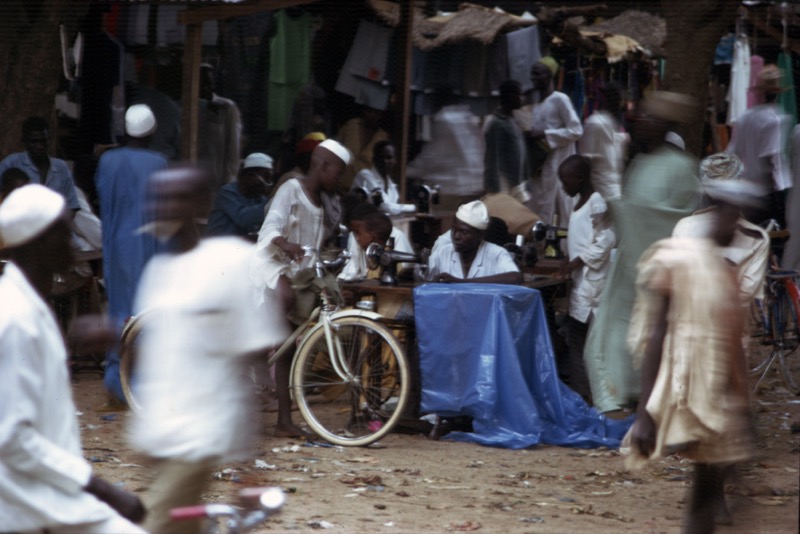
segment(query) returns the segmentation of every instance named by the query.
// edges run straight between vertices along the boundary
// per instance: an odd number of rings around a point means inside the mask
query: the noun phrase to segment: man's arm
[[[264,202],[249,205],[241,203],[241,197],[234,192],[223,187],[218,193],[216,201],[216,207],[226,214],[233,222],[242,233],[246,233],[258,230],[263,222],[265,217],[264,210]]]
[[[558,108],[558,114],[561,120],[563,126],[545,130],[545,136],[549,145],[554,148],[566,146],[580,139],[583,133],[583,128],[577,115],[573,109],[568,97],[565,96],[556,100]]]

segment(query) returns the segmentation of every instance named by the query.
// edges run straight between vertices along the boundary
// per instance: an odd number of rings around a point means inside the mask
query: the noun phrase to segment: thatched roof
[[[661,17],[640,11],[630,10],[622,13],[616,17],[587,27],[581,27],[581,33],[588,32],[602,32],[629,37],[653,56],[663,56],[663,46],[666,36],[666,22]]]
[[[420,10],[414,9],[413,42],[416,47],[422,50],[430,50],[439,46],[469,39],[488,45],[501,33],[536,24],[536,18],[523,18],[498,10],[472,4],[463,3],[457,12],[448,15],[425,18]],[[399,5],[385,0],[369,0],[369,4],[373,7],[380,18],[390,25],[395,26],[399,21]]]

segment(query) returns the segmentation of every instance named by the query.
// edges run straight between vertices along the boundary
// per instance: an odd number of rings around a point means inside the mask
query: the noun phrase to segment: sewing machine
[[[536,241],[544,241],[545,245],[544,254],[544,258],[559,259],[563,258],[563,254],[561,248],[561,240],[568,238],[568,233],[567,228],[560,227],[553,225],[548,225],[541,221],[537,221],[532,230],[533,235]]]
[[[430,186],[422,184],[413,187],[411,197],[417,208],[417,213],[427,214],[431,214],[431,206],[439,204],[439,186]]]
[[[367,247],[366,254],[367,265],[371,270],[381,266],[381,272],[379,279],[380,285],[389,285],[393,286],[397,285],[397,267],[398,263],[416,263],[426,267],[430,253],[429,249],[424,249],[417,253],[410,253],[393,250],[393,243],[385,247],[377,243],[372,243]]]

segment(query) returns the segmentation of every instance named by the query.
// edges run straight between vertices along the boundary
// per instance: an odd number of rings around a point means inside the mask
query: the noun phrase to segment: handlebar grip
[[[197,519],[207,517],[208,513],[205,505],[196,505],[192,506],[182,507],[172,509],[170,512],[170,519],[176,521]]]

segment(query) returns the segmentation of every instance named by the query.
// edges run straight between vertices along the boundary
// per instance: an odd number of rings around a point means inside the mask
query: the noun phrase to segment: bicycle
[[[334,289],[322,283],[321,304],[312,311],[310,317],[294,331],[266,362],[271,366],[282,357],[290,357],[296,352],[290,375],[290,390],[303,418],[312,431],[330,443],[345,446],[366,446],[387,435],[403,416],[410,397],[410,369],[404,352],[391,330],[382,323],[384,317],[372,311],[360,309],[340,309]],[[147,311],[129,320],[124,329],[121,338],[120,378],[125,397],[134,412],[140,408],[133,383],[138,337],[146,323]],[[345,250],[332,260],[320,259],[317,251],[308,249],[305,254],[312,259],[315,280],[336,279],[329,274],[342,268],[350,256]]]
[[[768,356],[748,368],[750,375],[761,375],[753,388],[757,390],[775,363],[780,369],[785,385],[794,395],[800,395],[800,362],[787,359],[800,345],[800,291],[795,281],[800,272],[780,269],[776,254],[772,254],[766,277],[764,299],[756,299],[753,308],[757,321],[763,329],[761,343],[772,347]],[[772,241],[777,242],[788,237],[788,231],[768,229],[768,233]]]
[[[241,534],[251,530],[265,522],[268,518],[280,511],[286,500],[285,494],[280,488],[274,487],[266,488],[247,488],[239,491],[239,499],[243,505],[243,509],[227,504],[215,503],[175,508],[170,511],[170,520],[175,521],[182,521],[202,519],[207,519],[204,531],[209,534],[218,532],[219,520],[227,518],[225,525],[227,534]]]

